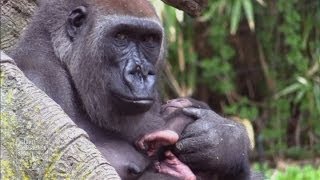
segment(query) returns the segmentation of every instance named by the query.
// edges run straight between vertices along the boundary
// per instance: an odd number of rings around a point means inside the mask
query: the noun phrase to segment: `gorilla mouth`
[[[132,97],[124,96],[118,93],[111,93],[113,94],[113,98],[112,98],[114,101],[119,110],[120,111],[125,112],[129,114],[137,114],[145,112],[149,110],[153,104],[154,103],[154,99],[149,97]]]
[[[137,104],[145,104],[145,105],[149,104],[153,104],[153,99],[151,98],[133,98],[120,96],[116,96],[123,101],[130,103]]]

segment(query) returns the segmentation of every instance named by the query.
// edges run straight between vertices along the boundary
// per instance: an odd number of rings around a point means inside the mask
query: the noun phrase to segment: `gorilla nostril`
[[[154,76],[155,75],[155,71],[150,70],[148,73],[149,76]]]
[[[134,70],[132,70],[130,71],[129,72],[130,75],[135,75],[136,73],[136,71]]]
[[[139,64],[136,68],[136,72],[142,72],[142,69],[140,65]]]
[[[128,166],[128,173],[134,175],[138,175],[142,172],[141,168],[139,168],[136,164],[132,163],[131,162]]]
[[[137,65],[136,67],[129,71],[129,74],[132,75],[136,75],[142,72],[142,70],[141,66]]]

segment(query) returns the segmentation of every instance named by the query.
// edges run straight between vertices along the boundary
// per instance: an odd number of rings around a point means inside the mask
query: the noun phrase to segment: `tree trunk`
[[[36,0],[2,0],[0,1],[1,9],[1,28],[0,32],[1,36],[1,46],[0,46],[2,50],[6,50],[12,47],[16,42],[21,33],[21,32],[30,20],[35,8],[36,4]]]
[[[1,59],[0,63],[1,69],[1,112],[0,116],[1,120],[1,174],[0,179],[23,179],[27,178],[34,179],[120,179],[114,169],[103,157],[93,144],[89,141],[86,133],[81,129],[79,129],[57,104],[25,77],[21,71],[17,68],[13,60],[1,52]]]

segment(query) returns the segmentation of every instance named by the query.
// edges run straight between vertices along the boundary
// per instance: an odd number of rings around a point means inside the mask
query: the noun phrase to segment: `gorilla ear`
[[[79,6],[72,11],[71,12],[68,17],[67,22],[67,32],[71,40],[80,32],[81,28],[81,27],[84,23],[88,13],[87,12],[87,8],[83,6]]]

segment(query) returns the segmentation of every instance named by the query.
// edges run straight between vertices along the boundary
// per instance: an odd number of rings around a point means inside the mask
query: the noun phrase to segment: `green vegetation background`
[[[320,179],[320,66],[320,0],[209,0],[209,4],[202,16],[197,18],[192,18],[175,9],[165,6],[158,1],[154,1],[157,10],[161,15],[168,38],[168,53],[167,58],[168,64],[165,69],[164,95],[168,98],[173,98],[179,96],[191,96],[207,102],[215,110],[227,116],[235,116],[241,119],[248,119],[254,128],[255,138],[255,148],[252,158],[254,162],[259,162],[256,168],[264,170],[268,177],[279,179]],[[291,160],[296,166],[288,166],[285,171],[277,171],[265,170],[271,167],[279,168],[281,160]],[[305,167],[300,164],[311,164]]]

